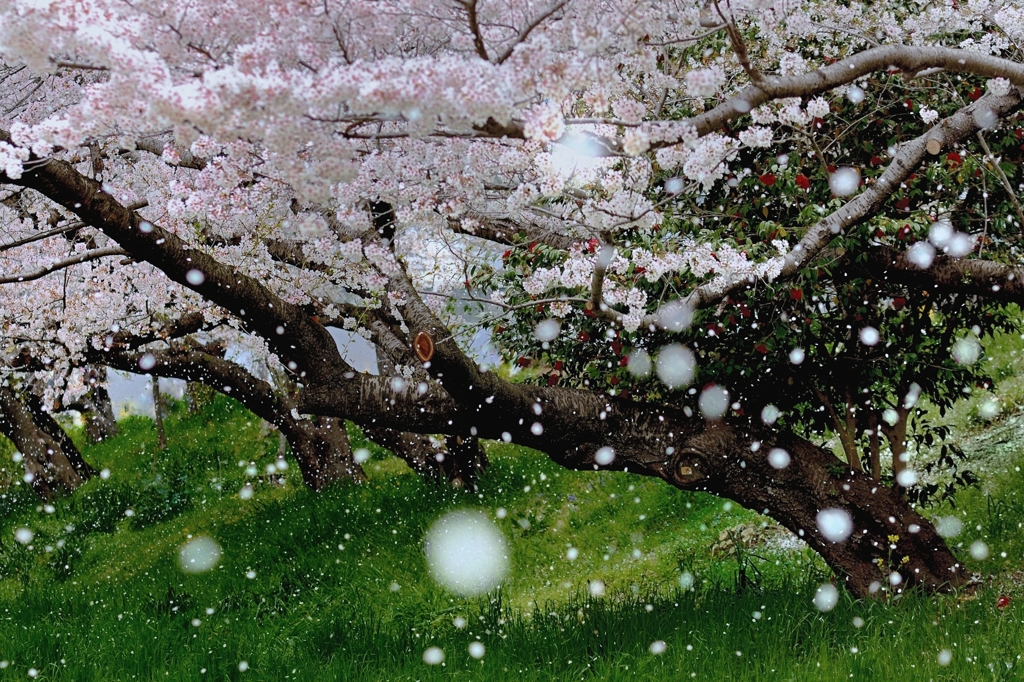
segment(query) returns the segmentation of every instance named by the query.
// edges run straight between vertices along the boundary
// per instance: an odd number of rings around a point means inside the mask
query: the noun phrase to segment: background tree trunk
[[[158,438],[159,451],[166,451],[168,443],[164,426],[163,413],[163,397],[159,387],[159,378],[154,375],[152,378],[151,388],[154,411],[154,420]]]
[[[87,371],[86,379],[91,388],[84,398],[72,407],[81,412],[85,421],[85,430],[90,443],[97,443],[117,435],[118,429],[107,386],[107,368],[103,366],[94,366]]]

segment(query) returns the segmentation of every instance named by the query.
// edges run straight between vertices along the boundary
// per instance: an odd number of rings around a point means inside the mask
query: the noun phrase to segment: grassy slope
[[[190,415],[179,405],[168,421],[171,451],[158,454],[151,422],[137,417],[122,422],[122,436],[84,451],[92,463],[113,473],[47,510],[16,485],[0,498],[0,679],[23,679],[32,667],[41,679],[360,679],[375,680],[478,679],[771,679],[999,679],[1020,676],[1024,647],[1023,592],[1011,585],[1022,558],[1019,456],[1005,453],[999,476],[982,492],[963,493],[956,513],[965,515],[964,545],[983,538],[991,548],[991,559],[967,563],[994,578],[972,598],[906,596],[892,603],[855,603],[842,595],[835,610],[822,614],[811,603],[815,588],[828,578],[819,560],[805,552],[760,552],[758,586],[736,594],[737,558],[708,551],[722,530],[742,522],[759,525],[762,518],[702,494],[683,493],[630,475],[564,472],[539,455],[509,446],[491,446],[492,468],[478,493],[435,489],[377,450],[368,466],[371,482],[312,495],[289,469],[284,487],[258,480],[253,500],[238,498],[250,461],[261,471],[274,460],[278,439],[264,435],[257,420],[220,398],[200,415]],[[447,593],[429,578],[420,547],[428,525],[446,510],[462,507],[509,511],[498,522],[512,546],[512,570],[500,593],[469,601]],[[188,576],[178,568],[177,551],[190,535],[215,537],[225,552],[216,570]],[[446,653],[445,666],[427,667],[421,660],[427,646],[440,646]],[[600,600],[588,597],[587,580],[604,580],[609,594]],[[488,648],[482,662],[469,657],[466,645],[478,637]],[[12,539],[15,528],[30,527],[37,536],[27,548]],[[697,575],[696,590],[681,591],[679,579],[685,569]],[[1002,592],[1015,598],[1006,610],[993,606]],[[948,668],[936,662],[942,648],[954,654]],[[656,639],[668,643],[661,656],[648,651]],[[580,551],[575,562],[565,558],[570,545]],[[460,615],[469,622],[463,630],[452,623]]]

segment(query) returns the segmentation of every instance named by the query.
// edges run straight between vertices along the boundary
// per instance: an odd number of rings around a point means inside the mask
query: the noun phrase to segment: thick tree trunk
[[[396,456],[404,460],[414,472],[431,481],[447,483],[453,486],[474,488],[479,477],[486,469],[488,462],[484,449],[477,438],[449,436],[443,445],[435,445],[428,435],[381,428],[365,428],[364,432],[368,438],[388,449]]]
[[[475,487],[477,478],[486,470],[488,463],[485,451],[475,437],[452,436],[445,438],[444,446],[436,446],[429,436],[420,433],[404,432],[381,428],[371,428],[365,432],[374,441],[390,450],[409,465],[419,476],[438,482],[445,482],[455,487]],[[381,376],[399,376],[394,363],[382,344],[375,346],[378,371]],[[391,351],[396,354],[410,355],[410,351],[402,345],[384,324],[377,328],[380,338],[391,340]],[[413,377],[417,382],[429,380],[429,376],[421,370],[423,376]],[[418,361],[412,356],[402,358],[412,363]]]
[[[287,419],[278,425],[291,447],[292,453],[298,463],[305,485],[316,491],[320,491],[333,482],[344,480],[365,481],[365,475],[361,467],[355,462],[343,420],[330,417],[319,417],[316,421]]]
[[[306,386],[301,411],[351,416],[357,423],[428,433],[438,432],[515,442],[544,452],[560,465],[575,469],[610,469],[661,477],[679,488],[704,491],[730,499],[773,518],[803,538],[832,567],[855,596],[873,595],[872,589],[901,590],[917,585],[928,591],[945,590],[965,584],[970,577],[931,525],[894,491],[793,433],[772,431],[746,421],[710,422],[671,406],[639,403],[586,391],[511,385],[490,373],[480,372],[441,344],[431,361],[431,370],[443,375],[443,385],[431,384],[423,393],[415,386],[397,386],[385,377],[359,376],[358,393],[341,384]],[[818,513],[833,508],[849,516],[853,534],[840,542],[829,541],[817,525]],[[410,328],[441,333],[426,316],[408,308],[403,313]],[[771,466],[767,455],[776,446],[789,452],[790,463],[779,470]],[[612,460],[596,454],[607,447],[616,453]]]
[[[11,440],[22,454],[27,480],[40,498],[49,500],[59,495],[69,493],[79,487],[92,475],[93,471],[81,458],[80,454],[67,437],[56,439],[34,420],[34,416],[28,405],[21,401],[11,388],[3,386],[0,390],[0,431]],[[46,426],[63,432],[54,421]],[[73,462],[79,463],[77,468]]]
[[[173,233],[151,223],[141,230],[142,217],[122,205],[67,162],[52,159],[28,169],[16,183],[39,191],[106,233],[139,261],[151,262],[172,279],[235,314],[304,380],[298,411],[352,419],[358,423],[408,431],[501,439],[542,450],[565,467],[620,469],[663,478],[680,488],[708,490],[770,515],[799,534],[829,563],[855,595],[867,595],[876,582],[900,589],[918,585],[931,591],[965,584],[968,576],[930,524],[890,489],[879,487],[865,473],[853,472],[831,455],[792,434],[771,432],[745,423],[710,424],[668,406],[614,400],[596,392],[512,385],[481,369],[454,344],[450,331],[423,302],[396,262],[389,284],[404,295],[398,306],[405,342],[425,333],[436,342],[428,370],[432,381],[408,387],[356,372],[342,359],[329,332],[302,307],[286,302],[257,279],[188,245]],[[984,99],[945,121],[939,141],[947,146],[978,130],[973,114],[982,107],[1001,116],[1019,106],[1020,94],[1013,90],[1009,96]],[[895,61],[908,70],[944,65],[971,53],[914,47],[913,58],[885,51],[877,67],[860,60],[858,68],[881,68]],[[821,235],[855,224],[881,207],[887,194],[865,190],[855,198],[857,214],[838,210],[814,228]],[[921,137],[904,145],[898,164],[887,171],[888,187],[910,173],[925,156],[925,139]],[[832,508],[850,516],[853,534],[841,541],[829,541],[817,526],[818,513]],[[722,293],[701,287],[687,299],[697,307],[718,304]],[[766,455],[776,446],[788,450],[792,461],[783,469],[772,468]],[[781,276],[789,276],[807,261],[789,258]],[[605,447],[619,453],[613,461],[595,455]],[[200,285],[189,282],[196,268],[206,276]],[[743,277],[730,284],[736,290],[749,284]],[[807,254],[825,244],[822,238]]]
[[[91,387],[88,393],[77,402],[69,407],[82,413],[85,423],[86,435],[90,443],[97,443],[117,435],[118,429],[109,394],[106,387],[107,373],[106,367],[98,366],[87,369],[86,381]]]
[[[79,451],[71,439],[50,413],[43,409],[42,401],[34,395],[28,394],[26,401],[26,405],[29,409],[36,425],[56,442],[72,466],[83,480],[87,480],[97,473],[82,457]]]
[[[683,440],[672,457],[656,468],[671,484],[684,489],[701,490],[733,500],[750,509],[764,513],[798,535],[819,553],[855,596],[861,597],[919,586],[928,591],[943,591],[965,584],[970,577],[928,520],[917,513],[896,490],[882,485],[863,472],[854,471],[830,453],[792,434],[779,434],[742,426],[712,424],[704,431]],[[786,451],[790,463],[781,469],[774,468],[784,457],[769,455],[776,447]]]
[[[446,470],[450,481],[457,485],[463,485],[474,488],[477,480],[486,470],[489,464],[485,450],[479,440],[474,437],[446,436],[446,444],[449,455],[442,464],[447,464]]]

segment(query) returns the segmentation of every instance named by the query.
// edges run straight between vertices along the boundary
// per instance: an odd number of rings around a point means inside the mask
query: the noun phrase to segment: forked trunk
[[[293,455],[298,464],[305,484],[316,492],[322,490],[331,483],[344,480],[365,481],[365,475],[359,464],[355,463],[343,420],[329,417],[319,417],[316,421],[287,419],[280,422],[279,427],[291,446]]]

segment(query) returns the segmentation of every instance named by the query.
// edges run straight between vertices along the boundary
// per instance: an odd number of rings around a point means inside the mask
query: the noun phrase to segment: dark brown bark
[[[880,445],[880,422],[878,413],[873,409],[869,411],[869,440],[868,457],[870,473],[873,479],[879,480],[881,476]]]
[[[109,393],[106,386],[106,367],[96,367],[90,373],[90,382],[91,388],[81,404],[85,408],[82,412],[85,423],[86,434],[92,444],[117,436],[118,429]]]
[[[930,267],[922,269],[910,261],[905,251],[886,246],[879,246],[870,249],[858,259],[847,256],[841,264],[852,272],[919,289],[932,289],[981,296],[989,300],[1009,302],[1024,305],[1024,268],[1016,267],[997,262],[971,258],[954,258],[940,253],[936,255]]]
[[[487,469],[487,456],[477,438],[449,436],[442,445],[435,445],[428,435],[381,428],[370,428],[363,431],[369,439],[390,450],[396,456],[404,460],[414,472],[428,480],[447,483],[455,487],[475,487],[477,479]]]
[[[306,485],[316,491],[322,490],[332,483],[344,480],[361,481],[365,480],[365,475],[360,465],[355,462],[343,420],[330,417],[317,417],[316,421],[287,419],[280,422],[278,426],[290,445]]]
[[[488,462],[485,452],[477,439],[471,436],[464,438],[458,436],[447,438],[443,444],[436,446],[428,435],[411,432],[402,432],[385,428],[371,428],[366,430],[366,435],[372,440],[383,446],[402,459],[419,475],[429,480],[447,483],[455,487],[474,487],[478,478],[486,469]],[[373,326],[377,333],[376,357],[379,374],[389,378],[397,375],[393,358],[389,356],[388,348],[404,363],[416,363],[415,357],[394,335],[383,322],[377,321]],[[420,370],[421,376],[413,378],[417,381],[429,381],[430,376]]]
[[[57,422],[50,413],[43,409],[42,401],[36,395],[30,394],[26,397],[25,402],[31,413],[32,418],[36,425],[57,443],[73,468],[84,481],[89,479],[97,473],[82,457],[80,452],[65,431]]]
[[[83,484],[92,475],[93,470],[81,460],[80,454],[67,437],[56,439],[35,421],[32,410],[17,395],[10,387],[0,386],[0,432],[10,439],[22,454],[25,471],[32,488],[41,499],[48,500],[71,492]],[[46,426],[59,429],[55,422]],[[78,468],[73,464],[72,457],[79,463]]]
[[[671,481],[681,488],[704,490],[736,501],[753,510],[762,511],[802,537],[830,565],[854,596],[868,596],[882,590],[898,591],[917,586],[929,591],[950,589],[965,584],[970,577],[929,522],[910,507],[897,491],[882,485],[868,475],[848,469],[832,455],[791,434],[770,434],[734,426],[713,427],[688,440],[672,463]],[[842,509],[853,523],[850,538],[836,543],[827,539],[818,527],[817,514],[826,509]],[[792,456],[790,465],[778,471],[769,464],[767,455],[773,447],[782,447]],[[760,444],[756,452],[751,448],[755,442]]]

